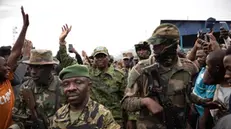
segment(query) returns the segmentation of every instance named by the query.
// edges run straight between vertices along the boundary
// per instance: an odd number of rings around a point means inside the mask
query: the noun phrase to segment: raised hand
[[[21,6],[21,11],[23,19],[23,27],[28,27],[29,25],[29,15],[27,14],[25,14],[23,6]]]
[[[25,38],[24,45],[22,51],[23,56],[31,57],[30,56],[30,52],[33,46],[32,42],[30,40],[26,40]]]
[[[62,43],[66,40],[65,39],[70,31],[71,31],[72,26],[68,27],[68,26],[66,23],[64,26],[63,24],[62,31],[62,32],[59,38],[61,44]],[[66,44],[62,44],[60,45],[64,45]]]
[[[83,50],[82,53],[82,57],[86,58],[87,56],[86,52]]]

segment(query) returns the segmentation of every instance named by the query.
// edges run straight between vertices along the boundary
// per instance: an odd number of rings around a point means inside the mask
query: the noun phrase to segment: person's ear
[[[89,92],[92,86],[92,82],[89,78],[88,87]]]
[[[218,64],[215,68],[216,72],[218,73],[220,70],[220,66]]]

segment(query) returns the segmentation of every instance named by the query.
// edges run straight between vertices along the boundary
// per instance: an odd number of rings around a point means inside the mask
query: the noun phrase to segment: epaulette
[[[195,73],[199,72],[199,67],[192,61],[186,58],[180,58],[180,61],[185,69],[186,70],[190,71],[191,74],[195,74]]]
[[[186,58],[180,58],[180,62],[181,62],[183,66],[193,65],[197,67],[195,63],[192,61]]]
[[[123,76],[125,74],[121,69],[115,68],[114,67],[114,71],[121,73]]]

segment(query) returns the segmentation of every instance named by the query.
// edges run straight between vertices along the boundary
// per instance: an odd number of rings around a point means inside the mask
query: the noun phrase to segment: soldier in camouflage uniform
[[[190,61],[184,58],[179,58],[177,55],[177,46],[179,42],[179,32],[176,26],[171,24],[162,24],[156,28],[148,42],[153,45],[154,55],[150,56],[150,58],[146,60],[140,61],[131,71],[128,78],[128,83],[124,98],[121,102],[122,104],[122,108],[128,111],[134,112],[139,110],[139,117],[137,121],[137,129],[185,129],[186,119],[186,115],[187,99],[186,89],[191,79],[191,75],[192,75],[198,72],[198,68]]]
[[[132,66],[133,54],[130,52],[126,52],[128,53],[123,53],[123,66],[122,70],[125,72],[125,76],[127,76],[129,72],[130,71]]]
[[[143,41],[139,42],[140,43],[133,45],[135,46],[135,50],[137,54],[137,55],[139,58],[139,60],[143,60],[148,59],[151,54],[151,50],[148,42],[144,41]]]
[[[93,86],[91,88],[90,94],[92,99],[99,103],[103,104],[106,107],[112,112],[114,118],[117,122],[121,122],[122,117],[121,115],[120,100],[122,99],[124,92],[125,86],[124,73],[121,71],[113,67],[113,65],[108,66],[109,62],[109,53],[107,48],[105,47],[98,47],[94,49],[93,54],[95,67],[88,65],[89,72],[93,82]],[[65,26],[63,27],[63,31],[59,39],[60,41],[60,57],[62,65],[64,68],[66,67],[77,63],[77,61],[75,60],[67,54],[65,38],[70,31],[72,27]]]
[[[143,41],[139,42],[140,43],[134,45],[136,53],[138,57],[138,60],[141,61],[147,59],[148,59],[151,54],[151,51],[150,46],[147,41]],[[136,122],[138,115],[139,117],[139,112],[128,112],[128,120],[126,128],[129,129],[136,129]]]
[[[62,86],[64,89],[64,93],[67,98],[68,102],[68,104],[60,108],[55,115],[53,122],[52,129],[91,129],[120,129],[120,125],[116,123],[110,111],[107,109],[102,105],[90,99],[90,93],[89,95],[90,88],[92,84],[90,77],[88,68],[84,65],[80,65],[76,64],[75,65],[69,66],[65,68],[61,71],[59,76],[62,81]]]
[[[20,94],[16,99],[15,103],[15,107],[13,111],[13,118],[16,123],[15,126],[14,124],[15,129],[21,128],[19,129],[28,128],[36,128],[34,124],[38,124],[31,120],[32,116],[29,104],[27,102],[29,98],[24,98],[24,96],[23,92],[26,90],[30,90],[33,94],[35,101],[36,108],[35,109],[40,118],[43,118],[43,123],[47,126],[50,124],[52,116],[54,115],[58,108],[65,104],[65,99],[63,94],[63,90],[60,87],[60,81],[58,76],[54,76],[52,73],[53,68],[54,64],[58,64],[58,62],[53,60],[52,53],[50,50],[32,50],[31,55],[29,60],[22,62],[28,64],[30,68],[31,78],[30,78],[21,85],[20,90]]]

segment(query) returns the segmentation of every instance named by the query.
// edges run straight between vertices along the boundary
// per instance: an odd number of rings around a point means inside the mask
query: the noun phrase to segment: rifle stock
[[[171,106],[170,102],[166,101],[166,98],[164,92],[166,86],[167,86],[163,79],[160,76],[158,69],[159,69],[159,65],[158,63],[154,63],[153,65],[148,66],[143,69],[146,76],[147,76],[148,80],[148,89],[150,93],[147,95],[150,97],[156,97],[158,100],[160,105],[163,106],[164,111],[162,112],[162,116],[160,116],[160,118],[167,127],[167,129],[173,128],[174,126],[174,122],[172,118],[174,117],[173,112],[170,110]],[[162,89],[162,93],[159,91],[153,90],[156,89]],[[155,79],[157,82],[157,83],[154,81]],[[169,119],[170,118],[172,119]]]
[[[36,103],[34,95],[31,89],[24,89],[22,92],[23,97],[27,105],[27,106],[31,112],[31,116],[32,120],[34,123],[32,124],[33,126],[33,128],[38,129],[48,129],[45,123],[45,120],[44,119],[40,119],[37,112]]]

